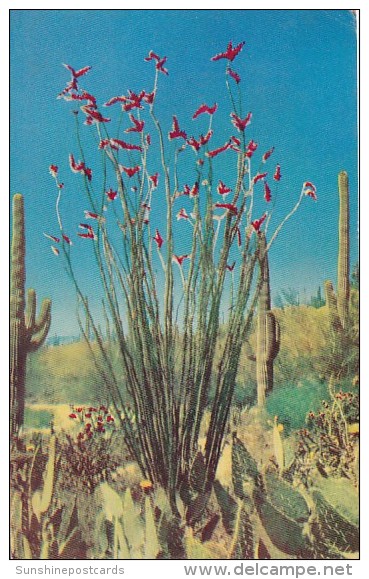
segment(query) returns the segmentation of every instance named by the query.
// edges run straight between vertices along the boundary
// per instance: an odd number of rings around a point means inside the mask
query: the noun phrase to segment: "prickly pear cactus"
[[[37,350],[45,340],[51,324],[51,302],[48,298],[42,302],[40,314],[36,319],[36,292],[32,289],[28,290],[27,308],[25,294],[25,234],[24,203],[22,194],[16,194],[13,198],[13,220],[11,254],[10,320],[10,429],[11,435],[17,435],[23,423],[24,417],[25,382],[26,361],[28,353]]]

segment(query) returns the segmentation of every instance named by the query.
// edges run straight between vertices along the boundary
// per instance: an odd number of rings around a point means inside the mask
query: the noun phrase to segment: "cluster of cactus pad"
[[[216,479],[211,489],[204,489],[200,452],[191,470],[192,500],[186,502],[178,495],[177,500],[180,517],[174,517],[167,494],[160,486],[156,488],[147,480],[147,487],[142,485],[139,496],[128,487],[122,492],[107,482],[101,482],[90,499],[94,520],[90,528],[94,557],[101,559],[254,559],[339,559],[356,557],[359,547],[357,502],[356,492],[347,479],[330,480],[321,478],[311,489],[291,484],[284,465],[283,444],[276,421],[273,428],[275,463],[261,470],[241,440],[234,433],[232,444],[232,485],[227,489]],[[35,451],[22,493],[14,490],[12,500],[13,523],[11,535],[13,556],[17,558],[39,559],[58,558],[81,558],[86,533],[82,526],[86,515],[78,511],[76,499],[69,501],[60,496],[57,486],[59,458],[57,438],[52,434],[49,441],[48,456],[42,471],[37,470],[39,447]],[[228,538],[219,542],[213,535],[220,521]],[[206,508],[211,494],[212,509]]]
[[[339,234],[338,267],[337,295],[335,294],[332,282],[328,280],[325,283],[325,288],[326,302],[328,306],[330,325],[334,338],[337,361],[340,357],[340,354],[345,347],[345,337],[347,334],[349,319],[350,286],[349,273],[349,185],[347,172],[343,171],[338,174],[338,187],[340,208],[339,213]]]
[[[24,202],[22,194],[16,194],[13,198],[13,217],[11,259],[10,317],[10,429],[11,435],[17,435],[23,423],[24,416],[25,383],[26,361],[28,353],[37,350],[45,340],[51,324],[51,302],[48,298],[42,301],[40,315],[36,318],[36,293],[34,289],[29,289],[27,297],[27,307],[25,293],[25,279],[26,275],[25,266],[25,233]]]
[[[294,486],[288,481],[281,463],[276,471],[267,468],[265,472],[261,473],[254,459],[240,440],[234,436],[232,454],[232,469],[233,489],[238,501],[238,505],[227,491],[217,483],[217,494],[222,511],[222,515],[227,521],[227,528],[231,530],[236,528],[237,518],[242,511],[243,541],[242,558],[273,558],[324,559],[351,558],[359,549],[359,537],[357,516],[352,509],[357,503],[357,498],[349,503],[345,499],[348,493],[355,493],[348,481],[340,480],[335,492],[324,484],[314,487],[308,491],[302,486]],[[233,508],[228,507],[233,501]]]

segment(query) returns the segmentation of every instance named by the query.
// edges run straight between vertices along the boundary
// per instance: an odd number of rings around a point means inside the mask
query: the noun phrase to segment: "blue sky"
[[[89,267],[89,250],[85,241],[76,238],[77,225],[83,218],[83,210],[88,209],[79,177],[69,171],[68,153],[78,155],[71,104],[55,99],[70,77],[61,63],[66,62],[77,68],[90,64],[94,68],[84,78],[83,87],[94,94],[100,104],[118,94],[151,88],[153,76],[152,63],[143,62],[150,49],[168,58],[169,77],[161,76],[157,101],[157,112],[165,132],[169,130],[173,113],[190,135],[206,131],[205,119],[191,120],[192,114],[202,102],[220,105],[213,122],[215,147],[223,144],[230,134],[229,104],[224,79],[224,61],[210,62],[211,55],[224,50],[230,39],[237,43],[245,39],[245,47],[234,62],[234,68],[241,74],[245,113],[252,110],[253,120],[247,135],[259,143],[260,154],[275,145],[271,172],[276,162],[281,164],[282,180],[272,191],[277,197],[273,225],[296,203],[303,181],[310,180],[317,186],[318,203],[306,198],[300,210],[283,230],[270,256],[273,294],[289,286],[309,295],[328,278],[336,280],[338,200],[337,191],[337,173],[344,168],[349,173],[351,200],[351,263],[357,262],[357,129],[356,106],[356,34],[352,14],[347,10],[15,10],[11,14],[11,194],[22,192],[25,196],[27,232],[27,286],[36,288],[38,296],[53,299],[53,324],[50,335],[75,333],[75,294],[59,260],[53,255],[43,232],[57,234],[55,211],[56,189],[47,169],[51,163],[58,164],[64,186],[61,208],[65,222],[70,223],[75,263],[85,286],[96,299],[94,270]],[[98,181],[98,164],[90,127],[83,127],[82,135]],[[219,157],[219,174],[231,180],[229,157]],[[188,238],[185,233],[178,235],[177,253],[186,253]],[[160,203],[152,213],[160,225]],[[108,110],[114,124],[119,116],[116,110]]]

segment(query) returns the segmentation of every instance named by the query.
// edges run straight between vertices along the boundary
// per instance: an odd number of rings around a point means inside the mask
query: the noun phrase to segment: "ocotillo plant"
[[[60,211],[61,187],[57,165],[49,167],[58,189],[56,209],[61,236],[59,242],[80,302],[88,318],[96,346],[90,349],[115,407],[125,413],[123,391],[131,398],[138,428],[133,431],[128,421],[122,421],[125,438],[145,477],[166,489],[174,514],[178,489],[188,503],[209,489],[214,479],[226,429],[242,347],[249,331],[261,284],[258,265],[258,237],[271,220],[264,206],[271,201],[272,191],[262,170],[275,148],[268,149],[259,160],[257,172],[251,169],[258,143],[245,137],[252,113],[242,116],[240,75],[229,67],[244,47],[243,42],[234,47],[231,41],[226,51],[213,56],[212,61],[226,60],[225,79],[230,98],[232,131],[226,143],[208,146],[215,138],[212,125],[218,106],[202,104],[191,117],[210,120],[198,138],[188,137],[175,114],[167,139],[156,113],[159,77],[168,75],[166,61],[151,50],[146,59],[155,69],[153,89],[110,98],[105,106],[121,105],[121,112],[117,132],[107,131],[111,119],[100,112],[95,96],[79,87],[90,67],[75,70],[67,64],[72,77],[59,97],[74,104],[83,103],[79,111],[74,111],[81,161],[69,156],[70,169],[83,180],[88,206],[78,237],[91,244],[120,358],[125,377],[124,385],[103,342],[73,267],[70,239],[64,232]],[[101,186],[95,186],[95,175],[87,164],[83,142],[87,135],[79,121],[81,111],[86,125],[95,128],[103,170]],[[292,210],[276,228],[266,249],[273,243],[286,220],[297,210],[305,196],[311,196],[313,185],[306,181]],[[224,308],[229,312],[219,365],[215,368],[221,313]],[[206,408],[210,410],[210,425],[206,433],[205,456],[198,452],[200,429]],[[228,170],[233,166],[234,178],[226,184],[219,158],[229,155]],[[278,164],[271,178],[277,182],[282,178]],[[209,408],[209,394],[213,385],[216,393]],[[125,126],[124,132],[129,142],[120,138],[119,130]],[[161,206],[161,221],[152,210]],[[255,194],[262,183],[265,197]],[[181,228],[188,228],[191,235],[183,235]],[[160,155],[152,153],[156,145]]]
[[[273,389],[273,365],[280,348],[280,328],[274,314],[271,310],[270,281],[269,267],[266,238],[263,232],[259,238],[259,261],[262,281],[258,303],[257,326],[256,362],[257,384],[257,398],[259,407],[264,404],[266,395]]]
[[[23,423],[24,415],[25,383],[26,361],[28,353],[37,350],[45,340],[51,323],[51,301],[47,299],[43,300],[39,317],[36,320],[36,293],[34,289],[28,289],[27,306],[25,312],[25,280],[26,276],[25,265],[25,232],[24,203],[22,194],[16,194],[13,198],[13,219],[11,257],[11,284],[10,307],[10,431],[12,435],[17,435]]]
[[[325,287],[326,301],[328,306],[331,328],[334,335],[334,354],[336,359],[335,368],[338,372],[345,345],[348,327],[350,291],[349,274],[349,185],[347,172],[343,171],[338,174],[338,187],[340,208],[339,215],[339,235],[338,264],[337,297],[333,289],[333,285],[331,281],[325,281]]]

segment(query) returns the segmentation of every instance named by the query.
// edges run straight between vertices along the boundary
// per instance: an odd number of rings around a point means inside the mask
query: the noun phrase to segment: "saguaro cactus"
[[[42,303],[40,314],[36,320],[36,293],[34,289],[29,289],[27,297],[27,307],[25,295],[25,234],[24,203],[22,194],[16,194],[13,198],[13,220],[11,254],[10,325],[10,431],[12,435],[17,435],[24,419],[25,380],[26,360],[28,353],[37,350],[45,340],[51,323],[51,300],[45,299]]]
[[[325,281],[325,288],[326,300],[328,307],[331,328],[336,338],[336,356],[338,349],[343,350],[348,327],[350,289],[349,276],[349,185],[347,172],[343,171],[338,174],[338,187],[340,207],[339,218],[339,241],[338,264],[337,297],[334,291],[332,281]]]
[[[256,362],[257,386],[257,391],[258,405],[264,405],[266,394],[272,390],[273,386],[273,363],[279,351],[280,345],[280,328],[275,316],[271,311],[270,282],[268,257],[265,234],[261,234],[259,242],[259,261],[262,278],[262,282],[258,304],[257,329]]]

